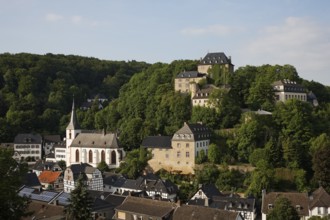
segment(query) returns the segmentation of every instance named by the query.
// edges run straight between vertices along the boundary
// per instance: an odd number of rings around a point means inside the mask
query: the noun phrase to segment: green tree
[[[18,193],[19,188],[23,185],[23,179],[28,171],[27,164],[18,163],[12,158],[13,152],[12,150],[0,150],[0,176],[3,178],[0,182],[0,197],[1,201],[0,206],[0,219],[21,219],[21,217],[26,216],[32,213],[27,213],[26,209],[29,203],[29,198],[19,196]]]
[[[85,185],[85,181],[83,175],[81,174],[77,180],[77,184],[75,188],[70,194],[69,203],[71,203],[67,206],[65,208],[66,219],[81,220],[88,219],[92,219],[91,213],[91,209],[92,201],[88,194],[87,190],[87,186]]]
[[[101,161],[97,166],[97,167],[102,173],[105,172],[109,171],[110,170],[108,166],[105,161]]]
[[[198,154],[197,153],[196,162],[197,164],[201,164],[207,161],[207,155],[206,155],[204,150],[202,150],[204,149],[200,150]]]
[[[217,145],[213,144],[210,144],[208,150],[208,160],[212,163],[216,164],[220,163],[221,158],[221,154],[220,149]]]
[[[200,169],[196,170],[195,179],[196,177],[197,184],[214,183],[215,183],[217,179],[220,172],[216,165],[212,164],[205,164],[207,165],[203,165]]]
[[[269,190],[272,186],[274,177],[274,169],[264,160],[260,160],[257,164],[255,169],[256,170],[252,171],[252,174],[250,178],[251,182],[247,190],[247,194],[256,196],[257,197],[261,196],[261,193],[263,189]]]
[[[319,183],[320,184],[329,192],[330,192],[330,147],[326,147],[319,150],[314,154],[313,159],[314,180],[314,181]]]
[[[62,160],[61,159],[58,163],[59,167],[64,171],[66,168],[66,161]]]
[[[279,197],[275,200],[274,207],[270,212],[267,217],[267,219],[272,220],[277,220],[281,219],[290,220],[299,220],[300,218],[296,210],[291,204],[291,203],[287,198],[283,197]]]
[[[147,165],[150,158],[150,152],[147,151],[147,149],[140,147],[139,149],[135,149],[127,153],[126,158],[125,156],[125,161],[120,164],[120,166],[117,171],[118,171],[123,174],[125,174],[131,179],[135,179],[140,175],[141,175],[143,171]]]

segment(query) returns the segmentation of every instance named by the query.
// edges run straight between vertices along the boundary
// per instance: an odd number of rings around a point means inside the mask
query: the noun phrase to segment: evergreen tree
[[[79,220],[92,219],[91,212],[91,207],[92,203],[91,199],[88,195],[87,190],[87,188],[84,182],[84,178],[82,174],[80,174],[79,179],[78,177],[76,188],[71,192],[71,196],[69,200],[70,204],[66,207],[65,206],[66,219]]]

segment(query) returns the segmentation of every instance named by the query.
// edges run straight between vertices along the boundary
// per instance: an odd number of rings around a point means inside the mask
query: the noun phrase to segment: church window
[[[79,150],[77,149],[75,153],[76,161],[77,162],[79,162]]]
[[[111,153],[111,164],[116,164],[116,153],[117,152],[113,151]]]
[[[105,151],[103,149],[101,152],[101,161],[105,161]]]
[[[91,149],[89,152],[89,163],[93,163],[93,154]]]

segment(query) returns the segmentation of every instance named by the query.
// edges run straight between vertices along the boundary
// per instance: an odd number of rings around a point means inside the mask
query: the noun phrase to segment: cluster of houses
[[[82,130],[78,122],[73,101],[70,121],[66,129],[64,141],[57,135],[42,136],[34,133],[24,134],[18,134],[12,144],[2,144],[2,147],[12,147],[14,151],[14,158],[18,161],[22,160],[35,161],[31,172],[27,174],[25,182],[18,195],[31,197],[32,201],[30,208],[37,211],[34,217],[38,219],[38,215],[52,217],[56,216],[63,217],[63,207],[69,203],[70,192],[74,189],[79,175],[83,175],[90,195],[93,199],[92,213],[95,219],[231,219],[244,219],[249,220],[256,219],[256,202],[254,198],[244,198],[232,193],[228,194],[221,192],[213,185],[201,185],[196,193],[186,204],[182,204],[176,199],[180,188],[168,180],[164,180],[151,173],[146,174],[134,180],[118,174],[103,174],[97,167],[100,162],[105,162],[109,168],[118,168],[123,161],[126,153],[121,146],[116,133]],[[194,174],[196,157],[203,151],[207,155],[212,133],[209,128],[201,123],[184,123],[182,127],[171,136],[149,136],[142,141],[141,146],[149,150],[152,156],[148,163],[150,170],[154,172],[163,169],[171,173]],[[198,66],[198,70],[180,73],[175,79],[175,90],[182,93],[191,94],[192,106],[212,107],[209,102],[210,94],[218,88],[210,84],[199,89],[198,83],[209,76],[209,69],[218,64],[229,73],[233,73],[234,66],[229,58],[223,53],[208,53]],[[274,206],[275,199],[280,196],[288,198],[297,210],[302,219],[307,219],[311,216],[326,216],[330,210],[330,197],[322,187],[310,195],[303,193],[285,193],[277,192],[263,193],[261,210],[263,219],[267,219],[267,215]],[[284,101],[295,98],[304,101],[310,101],[317,106],[316,96],[311,93],[307,93],[302,86],[288,80],[284,80],[273,83],[276,101]],[[98,96],[87,103],[99,102],[99,104],[107,101],[104,97]],[[264,114],[264,111],[258,111],[257,114]],[[66,168],[62,165],[65,160]],[[84,105],[83,109],[89,109]]]

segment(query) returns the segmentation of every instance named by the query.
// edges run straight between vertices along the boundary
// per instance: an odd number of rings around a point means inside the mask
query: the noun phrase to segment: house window
[[[93,163],[93,154],[91,149],[89,152],[89,163]]]
[[[186,148],[189,148],[189,143],[186,143]]]
[[[177,153],[177,157],[180,158],[181,154],[181,152],[179,150]]]
[[[186,157],[189,158],[189,152],[186,152]]]
[[[179,143],[177,143],[177,148],[180,148],[181,146],[181,144]]]

